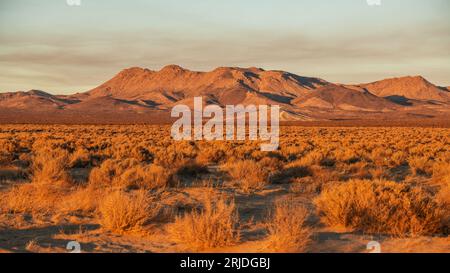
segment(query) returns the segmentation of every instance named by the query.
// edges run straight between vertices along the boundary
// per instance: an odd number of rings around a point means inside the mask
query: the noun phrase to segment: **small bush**
[[[238,226],[238,217],[234,201],[226,200],[223,196],[214,201],[211,196],[208,196],[204,202],[204,207],[200,212],[194,211],[181,217],[177,217],[175,223],[169,228],[169,232],[174,240],[183,244],[193,250],[201,250],[209,248],[228,246],[237,243],[239,240],[240,234]]]
[[[29,184],[25,184],[13,187],[8,192],[1,193],[0,200],[0,204],[3,212],[16,213],[27,213],[44,215],[53,212],[56,205],[61,198],[66,193],[60,187],[50,184],[38,184],[33,183]]]
[[[208,147],[204,147],[204,149],[200,151],[196,158],[196,161],[200,164],[205,165],[216,164],[218,163],[226,157],[225,153],[223,150],[219,150],[212,148]]]
[[[414,175],[418,175],[425,174],[427,173],[428,163],[429,163],[428,158],[424,157],[411,157],[408,159],[408,163]]]
[[[308,153],[304,156],[299,159],[298,161],[299,165],[305,166],[307,167],[315,165],[320,165],[325,158],[324,154],[320,151],[319,150],[315,150]]]
[[[159,207],[152,204],[151,201],[146,192],[141,190],[134,194],[128,194],[122,191],[116,191],[110,194],[103,199],[99,206],[100,218],[100,223],[102,227],[113,232],[122,234],[120,233],[141,231],[146,222],[156,216],[159,212]]]
[[[249,192],[263,189],[268,183],[269,171],[254,161],[250,160],[246,160],[242,161],[238,161],[233,163],[228,163],[226,167],[230,175],[237,184],[238,187],[243,191],[248,193]]]
[[[89,182],[90,186],[97,187],[109,187],[113,186],[113,180],[118,177],[122,174],[127,170],[137,165],[138,163],[137,161],[128,159],[124,160],[118,160],[108,159],[102,163],[99,167],[92,169],[89,176]]]
[[[445,162],[441,162],[433,165],[432,174],[432,180],[437,184],[441,184],[450,183],[450,163]]]
[[[69,166],[72,168],[84,168],[90,165],[91,163],[91,155],[88,150],[84,149],[77,149],[71,156]]]
[[[131,168],[127,170],[123,173],[116,177],[113,181],[114,184],[119,185],[123,187],[133,187],[146,189],[150,190],[157,189],[164,189],[169,186],[172,176],[171,172],[167,171],[163,167],[155,165],[147,165],[145,166],[139,165]]]
[[[89,184],[93,187],[107,187],[130,188],[140,188],[152,190],[155,189],[163,189],[169,186],[172,180],[173,174],[171,170],[167,170],[161,166],[150,164],[149,165],[140,163],[132,159],[128,159],[126,160],[107,160],[101,164],[101,166],[93,169],[90,174],[89,179]]]
[[[269,247],[271,251],[278,252],[304,252],[310,240],[311,230],[304,224],[308,216],[308,212],[306,208],[300,204],[296,204],[291,201],[283,200],[285,201],[277,201],[271,219],[269,219],[267,224],[269,235]]]
[[[385,181],[354,180],[327,188],[315,200],[315,202],[318,212],[325,223],[331,226],[342,226],[363,231],[369,233],[384,233],[398,236],[435,234],[441,230],[442,211],[441,207],[432,198],[430,194],[419,188],[393,182]]]
[[[33,159],[33,183],[46,183],[57,184],[61,185],[70,182],[70,178],[68,174],[69,155],[67,151],[62,149],[42,149],[44,150],[39,150]]]

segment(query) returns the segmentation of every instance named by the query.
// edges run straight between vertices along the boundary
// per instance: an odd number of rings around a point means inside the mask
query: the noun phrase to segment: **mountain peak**
[[[188,70],[178,65],[172,64],[164,67],[159,71],[163,73],[169,72],[176,73],[180,73],[188,71]]]
[[[416,88],[419,86],[432,86],[432,84],[426,79],[422,76],[419,75],[415,76],[408,76],[392,78],[387,79],[372,83],[370,84],[376,84],[376,83],[393,85],[399,87],[404,87],[415,86]]]
[[[403,97],[409,99],[429,101],[437,101],[446,102],[450,101],[450,97],[443,90],[438,88],[423,77],[424,76],[410,76],[387,79],[371,83],[359,85],[361,87],[366,89],[371,93],[381,97]]]
[[[407,81],[412,81],[410,82],[418,83],[422,82],[429,83],[429,81],[422,76],[421,75],[417,75],[415,76],[408,76],[400,78],[399,79]]]
[[[123,76],[131,76],[147,74],[155,72],[146,68],[136,67],[130,67],[132,68],[128,68],[121,71],[118,75]]]

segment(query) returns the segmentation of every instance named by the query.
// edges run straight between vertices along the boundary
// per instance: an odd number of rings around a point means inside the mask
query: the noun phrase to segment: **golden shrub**
[[[209,248],[222,247],[232,245],[238,242],[240,237],[240,233],[238,225],[239,220],[234,201],[221,197],[218,198],[213,201],[210,194],[203,203],[203,208],[200,212],[194,211],[183,216],[177,217],[175,222],[169,227],[169,232],[173,240],[183,244],[192,250],[203,250]]]
[[[156,217],[159,212],[159,207],[151,202],[150,198],[145,191],[141,190],[133,194],[120,191],[116,191],[106,196],[100,203],[99,208],[100,217],[99,221],[102,227],[113,232],[117,233],[134,232],[141,231],[146,223],[153,218]]]
[[[295,203],[291,200],[284,200],[275,202],[275,206],[271,216],[267,223],[268,231],[269,235],[268,244],[269,251],[280,252],[304,252],[307,246],[310,241],[311,231],[306,225],[306,221],[308,217],[308,211],[304,206]]]
[[[42,149],[44,150],[39,150],[33,159],[33,183],[39,183],[66,184],[70,182],[70,178],[68,172],[69,157],[69,153],[65,150],[61,149]]]
[[[243,191],[248,193],[249,192],[263,189],[268,183],[268,179],[269,173],[268,169],[264,168],[256,162],[252,160],[244,160],[232,163],[228,163],[225,167],[231,177],[236,183],[237,186]]]
[[[326,188],[314,201],[318,212],[324,222],[331,226],[342,226],[362,231],[368,233],[385,233],[398,236],[435,234],[441,231],[441,225],[443,214],[442,208],[435,202],[430,194],[420,188],[388,181],[353,180],[348,182]]]

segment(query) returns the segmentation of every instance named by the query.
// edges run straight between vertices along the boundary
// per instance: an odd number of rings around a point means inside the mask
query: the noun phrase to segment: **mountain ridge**
[[[174,105],[183,103],[191,106],[194,97],[203,96],[206,103],[222,106],[230,104],[257,104],[280,105],[283,112],[282,119],[321,120],[330,120],[336,118],[359,118],[363,119],[388,116],[390,112],[402,116],[423,116],[430,117],[446,115],[450,106],[450,89],[446,87],[438,87],[421,76],[409,76],[393,78],[362,84],[337,84],[318,78],[301,76],[281,70],[265,70],[261,68],[220,67],[207,72],[193,71],[177,65],[168,65],[157,71],[139,67],[132,67],[122,70],[113,77],[99,86],[88,91],[71,95],[54,95],[40,90],[0,93],[0,114],[6,110],[41,114],[47,112],[74,116],[78,114],[89,115],[104,115],[119,116],[148,115],[160,112],[166,115]]]

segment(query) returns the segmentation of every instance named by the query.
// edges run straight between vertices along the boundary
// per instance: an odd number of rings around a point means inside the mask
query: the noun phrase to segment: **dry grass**
[[[420,188],[388,181],[355,180],[341,184],[328,187],[320,196],[315,199],[315,204],[320,215],[323,221],[330,226],[341,226],[363,231],[366,233],[382,233],[398,236],[410,236],[435,234],[440,232],[443,214],[442,207],[437,204],[429,193]]]
[[[44,183],[56,185],[62,185],[66,184],[70,182],[70,178],[68,174],[69,153],[62,149],[42,149],[37,152],[33,159],[33,183]]]
[[[429,166],[429,161],[427,157],[424,157],[417,156],[409,158],[408,162],[414,175],[426,174]]]
[[[89,181],[90,185],[94,187],[111,187],[126,188],[140,188],[152,190],[153,189],[163,189],[169,186],[173,175],[171,171],[167,170],[160,166],[152,164],[143,164],[131,159],[126,160],[107,160],[100,166],[92,170],[90,174]]]
[[[443,208],[444,212],[443,220],[443,224],[448,234],[450,231],[450,163],[442,163],[434,165],[433,174],[432,181],[438,185],[438,192],[436,196],[436,202],[440,204]]]
[[[51,185],[46,185],[26,184],[24,185],[16,186],[6,193],[2,194],[1,203],[3,211],[16,214],[19,213],[28,213],[34,215],[41,215],[53,213],[57,204],[66,193],[59,188]]]
[[[245,161],[240,161],[228,163],[225,167],[231,177],[239,188],[243,191],[247,193],[254,191],[263,189],[268,183],[269,170],[256,162],[252,160],[243,160]]]
[[[194,211],[183,216],[177,217],[175,222],[170,226],[169,231],[170,235],[173,240],[183,244],[191,250],[202,250],[210,248],[222,247],[232,245],[238,242],[240,237],[240,233],[238,225],[239,221],[234,201],[228,200],[223,196],[213,200],[210,194],[203,203],[203,208],[200,212]]]
[[[64,196],[64,202],[59,202],[57,205],[57,210],[64,215],[77,214],[86,216],[90,217],[94,216],[97,209],[104,196],[109,195],[112,189],[99,189],[91,187],[81,187],[73,189],[69,194]]]
[[[115,191],[104,198],[101,202],[99,206],[100,217],[99,221],[102,227],[113,232],[121,234],[127,232],[141,232],[146,223],[158,215],[160,207],[152,203],[146,192],[142,190],[132,194],[121,191]]]
[[[263,219],[265,210],[273,210],[268,226],[273,251],[290,252],[302,251],[302,231],[312,230],[318,232],[316,223],[304,226],[305,212],[294,204],[276,204],[275,208],[271,207],[275,198],[291,195],[311,207],[315,198],[316,210],[308,211],[315,220],[319,215],[331,230],[340,225],[366,233],[402,236],[425,235],[435,236],[448,235],[450,227],[450,130],[437,128],[324,128],[281,127],[280,150],[269,153],[261,152],[259,142],[225,141],[172,141],[168,126],[125,126],[1,125],[0,134],[0,226],[12,230],[23,225],[29,228],[63,226],[70,224],[88,223],[120,234],[148,229],[154,225],[164,231],[170,226],[170,232],[162,240],[179,242],[191,250],[227,247],[239,242],[247,244],[249,234],[259,229],[259,222],[251,222],[248,218]],[[210,181],[218,193],[236,197],[236,203],[223,197],[202,202],[205,187],[198,181]],[[161,221],[159,205],[169,212],[176,211],[185,213],[176,219],[168,217],[167,221]],[[294,230],[290,226],[303,227]]]
[[[306,225],[306,221],[309,215],[308,211],[304,206],[295,203],[291,200],[283,200],[281,201],[277,201],[270,219],[268,220],[267,225],[269,235],[268,242],[268,247],[269,251],[280,252],[304,252],[306,249],[310,241],[311,231]]]

